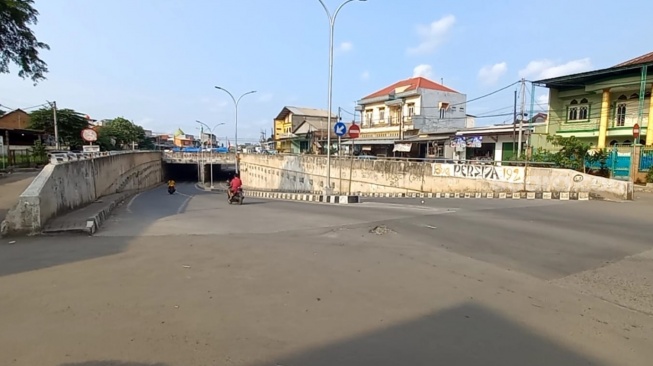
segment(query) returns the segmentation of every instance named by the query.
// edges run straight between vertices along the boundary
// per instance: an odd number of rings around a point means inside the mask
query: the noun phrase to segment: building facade
[[[29,150],[37,140],[47,140],[47,137],[44,131],[39,131],[30,129],[30,115],[26,112],[20,109],[16,109],[0,116],[0,137],[3,141],[2,145],[4,150],[3,154],[7,155],[9,150]]]
[[[466,95],[422,77],[416,77],[400,81],[375,92],[358,101],[357,111],[361,113],[362,117],[360,138],[354,143],[362,146],[361,151],[370,151],[373,155],[390,156],[397,152],[394,146],[396,140],[402,141],[415,138],[421,134],[441,134],[458,130],[466,127],[468,117],[466,113]],[[405,147],[409,142],[403,142],[399,150],[406,154]],[[411,149],[419,149],[421,148],[412,145]]]
[[[326,124],[328,120],[328,112],[325,110],[301,107],[285,106],[280,112],[274,120],[274,135],[275,147],[278,152],[287,153],[299,153],[299,145],[292,142],[298,137],[292,132],[305,121],[317,124]],[[337,114],[331,114],[332,123],[337,123]]]
[[[653,145],[653,132],[648,133],[648,127],[653,125],[653,100],[651,96],[653,85],[653,52],[647,54],[609,68],[537,81],[535,83],[547,87],[549,91],[549,117],[546,126],[536,131],[547,135],[574,136],[592,144],[596,148],[601,149],[615,145],[629,145],[635,143],[649,145]],[[633,127],[637,124],[640,128],[640,135],[636,140],[633,135]]]

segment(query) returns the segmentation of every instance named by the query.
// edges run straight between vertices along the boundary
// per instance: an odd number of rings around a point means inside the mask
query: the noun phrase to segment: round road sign
[[[359,137],[360,135],[360,128],[358,125],[354,124],[352,124],[349,128],[348,134],[350,138],[355,139]]]
[[[97,133],[93,129],[87,128],[88,129],[84,129],[81,131],[81,135],[82,139],[88,142],[92,142],[97,141]]]
[[[633,136],[634,138],[638,138],[640,135],[640,127],[638,123],[636,123],[633,127]]]

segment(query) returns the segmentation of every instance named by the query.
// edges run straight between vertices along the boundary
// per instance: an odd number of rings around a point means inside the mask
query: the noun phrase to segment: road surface
[[[653,256],[651,251],[649,206],[636,203],[439,199],[368,200],[361,204],[338,206],[247,198],[242,206],[228,206],[224,194],[200,192],[190,184],[179,184],[177,195],[169,196],[164,187],[142,193],[120,208],[98,235],[19,239],[14,245],[0,245],[0,365],[133,366],[262,365],[649,365],[653,355],[653,304],[651,285]]]

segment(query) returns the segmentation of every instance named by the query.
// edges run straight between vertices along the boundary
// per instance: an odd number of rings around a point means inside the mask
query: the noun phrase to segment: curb
[[[203,186],[201,183],[196,183],[195,186],[198,189],[203,191],[214,192],[226,192],[227,190],[226,188],[218,187],[211,188]]]
[[[550,200],[575,200],[586,201],[590,199],[599,199],[601,198],[591,196],[589,192],[482,192],[476,192],[434,193],[413,192],[409,193],[359,193],[362,197],[385,198],[474,198],[497,199],[522,199],[533,200],[537,199]]]
[[[89,235],[93,235],[99,229],[119,203],[123,202],[128,198],[138,193],[139,192],[130,192],[120,196],[116,199],[110,202],[109,204],[93,215],[86,219],[86,229]]]
[[[245,190],[245,196],[272,199],[288,200],[320,203],[333,204],[352,204],[361,202],[360,195],[328,195],[293,193],[269,192],[259,191]]]

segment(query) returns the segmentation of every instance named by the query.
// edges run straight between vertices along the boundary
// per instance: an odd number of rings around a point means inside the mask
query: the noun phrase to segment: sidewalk
[[[30,184],[39,172],[25,172],[21,173],[5,174],[0,175],[0,223],[4,220],[7,212],[18,202],[18,198]]]
[[[53,233],[71,232],[86,233],[93,235],[116,207],[123,204],[123,202],[138,192],[135,190],[105,196],[86,206],[50,220],[44,227],[42,232],[46,234]]]

